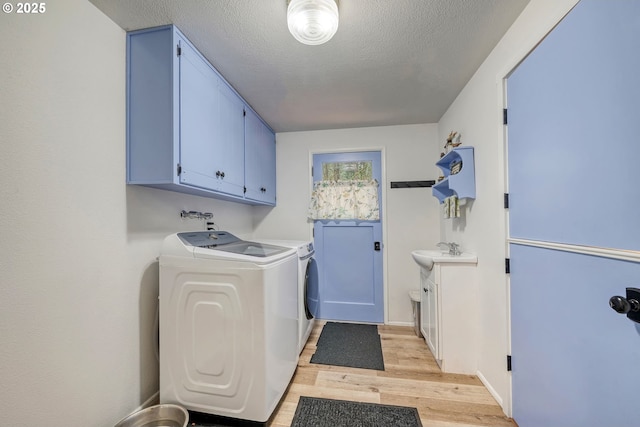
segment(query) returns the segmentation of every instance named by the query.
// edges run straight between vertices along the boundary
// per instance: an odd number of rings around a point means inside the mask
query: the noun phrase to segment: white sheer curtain
[[[315,220],[329,220],[333,219],[342,220],[379,220],[378,184],[376,180],[349,180],[347,181],[318,181],[314,183],[309,209],[308,218]]]

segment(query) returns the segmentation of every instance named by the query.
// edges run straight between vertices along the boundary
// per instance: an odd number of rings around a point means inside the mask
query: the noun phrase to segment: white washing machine
[[[315,253],[313,242],[309,241],[291,240],[259,240],[258,241],[269,244],[293,248],[296,249],[298,256],[298,314],[299,318],[298,333],[298,348],[299,354],[303,350],[315,323],[315,319],[319,300],[318,297],[318,280],[317,265],[313,257]]]
[[[160,258],[159,316],[160,324],[160,402],[178,404],[191,411],[224,417],[266,423],[283,395],[296,369],[298,358],[298,256],[294,248],[244,241],[222,230],[173,234],[167,237],[162,246]]]

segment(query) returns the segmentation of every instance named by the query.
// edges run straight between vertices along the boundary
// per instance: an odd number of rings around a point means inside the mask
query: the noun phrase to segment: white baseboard
[[[406,326],[413,327],[415,323],[411,322],[402,322],[390,321],[385,324],[392,326]]]
[[[483,375],[479,370],[476,374],[480,380],[501,407],[505,413],[506,414],[505,408],[504,408],[503,404],[503,400],[502,398],[496,391],[489,382]]]

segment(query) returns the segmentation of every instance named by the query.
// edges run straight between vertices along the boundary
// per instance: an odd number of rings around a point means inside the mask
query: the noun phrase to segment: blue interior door
[[[314,225],[314,242],[316,250],[315,256],[318,266],[318,317],[322,319],[361,322],[384,323],[384,312],[382,254],[382,230],[381,221],[327,220],[315,220]],[[381,152],[353,152],[351,153],[317,154],[313,155],[313,182],[323,180],[323,163],[372,162],[372,178],[381,183]],[[378,199],[381,200],[381,190],[378,186]]]
[[[508,148],[511,281],[512,377],[513,417],[520,427],[554,426],[573,427],[620,426],[634,424],[628,408],[637,407],[637,393],[640,376],[637,366],[640,359],[640,326],[609,308],[608,299],[614,295],[625,295],[625,287],[640,287],[640,265],[637,258],[624,256],[640,250],[640,230],[638,226],[640,169],[637,164],[640,157],[638,100],[640,96],[640,2],[620,1],[582,0],[509,77],[507,85],[508,101]],[[606,256],[597,248],[608,248],[612,254]]]

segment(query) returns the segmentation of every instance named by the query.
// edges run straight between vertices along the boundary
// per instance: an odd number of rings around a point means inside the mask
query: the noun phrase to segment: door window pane
[[[323,180],[328,181],[368,180],[373,179],[372,172],[372,161],[354,161],[352,162],[338,162],[322,163],[322,172]]]

